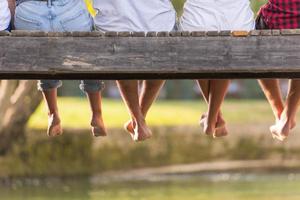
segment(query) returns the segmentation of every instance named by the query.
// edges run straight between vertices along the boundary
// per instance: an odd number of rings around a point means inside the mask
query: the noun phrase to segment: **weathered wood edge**
[[[105,32],[100,32],[96,31],[90,32],[52,32],[32,31],[14,30],[11,32],[4,31],[0,31],[0,37],[170,37],[214,37],[218,36],[222,37],[226,37],[230,36],[235,37],[260,36],[271,36],[300,35],[300,29],[285,29],[279,30],[275,29],[273,30],[263,30],[241,31],[231,31],[227,30],[221,31],[195,31],[191,32],[187,31],[177,31],[165,32],[167,31],[159,32],[115,32],[111,31]]]
[[[163,79],[167,80],[186,79],[191,79],[189,80],[198,79],[259,79],[263,78],[266,79],[270,78],[287,79],[300,79],[300,72],[292,72],[294,73],[286,72],[264,72],[256,73],[246,72],[238,73],[240,72],[214,73],[139,73],[91,73],[47,73],[43,74],[23,73],[16,73],[12,74],[11,72],[6,73],[1,71],[0,75],[0,79],[11,80],[34,80],[47,79],[54,80],[52,79],[69,80],[116,80],[157,80]]]

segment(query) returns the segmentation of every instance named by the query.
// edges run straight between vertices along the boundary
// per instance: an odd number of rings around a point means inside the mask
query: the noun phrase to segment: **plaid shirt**
[[[270,29],[293,29],[300,28],[300,0],[269,0],[269,1],[266,5],[261,8],[260,12],[265,22]]]

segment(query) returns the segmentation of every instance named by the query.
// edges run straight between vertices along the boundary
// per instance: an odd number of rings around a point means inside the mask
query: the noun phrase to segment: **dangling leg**
[[[213,137],[217,137],[221,136],[216,134],[215,130],[217,126],[217,122],[219,113],[221,109],[221,106],[223,102],[227,92],[230,82],[230,80],[220,80],[214,79],[216,80],[210,80],[210,87],[209,102],[208,109],[207,122],[204,127],[204,132],[207,134],[215,136]]]
[[[160,90],[164,84],[166,82],[163,80],[144,80],[143,83],[140,95],[139,96],[139,103],[141,111],[145,119],[146,119],[147,114],[151,106],[156,99],[158,95]],[[131,120],[124,125],[127,131],[133,134],[134,128]]]
[[[279,80],[277,79],[262,79],[258,81],[270,105],[276,120],[276,121],[280,120],[280,117],[284,108],[284,104],[283,102],[282,95],[279,84]]]
[[[223,119],[221,111],[219,111],[218,115],[216,131],[215,130],[215,135],[216,137],[220,137],[228,135],[228,132],[226,128],[226,124],[224,119]],[[208,80],[197,80],[198,86],[199,86],[205,101],[206,101],[207,104],[209,104],[210,84],[211,82]],[[200,124],[204,129],[204,127],[207,122],[207,113],[202,115],[200,120]]]
[[[103,121],[102,112],[102,104],[101,91],[104,87],[104,83],[102,81],[96,80],[83,80],[85,81],[81,81],[80,88],[83,92],[85,92],[88,98],[90,105],[90,106],[92,113],[91,126],[92,132],[95,137],[102,136],[106,136],[107,132]]]
[[[138,81],[132,80],[118,80],[117,83],[123,99],[126,105],[131,116],[131,119],[133,123],[134,130],[134,134],[132,136],[135,141],[140,141],[145,140],[151,137],[153,135],[152,134],[149,128],[147,127],[145,119],[143,114],[140,108],[139,102],[138,87]]]
[[[280,119],[273,127],[272,125],[270,129],[274,137],[282,141],[287,137],[288,137],[290,131],[296,124],[296,114],[299,106],[300,100],[300,80],[291,80],[285,106],[283,111],[280,117]]]
[[[38,89],[42,92],[44,99],[46,102],[48,110],[48,122],[47,135],[50,136],[57,136],[62,134],[62,130],[57,103],[57,89],[60,85],[61,87],[61,82],[57,80],[42,80],[38,82]]]

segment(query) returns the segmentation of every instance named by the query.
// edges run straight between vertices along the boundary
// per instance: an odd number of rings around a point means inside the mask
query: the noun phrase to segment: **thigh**
[[[54,25],[58,28],[56,29],[61,29],[61,31],[91,31],[93,27],[93,22],[91,17],[85,5],[82,0],[69,0],[68,3],[62,5],[58,3],[58,4],[54,5],[55,10],[56,14],[56,20],[54,21]]]
[[[16,29],[19,30],[35,30],[50,31],[49,23],[42,17],[44,12],[46,12],[48,8],[47,8],[46,4],[42,4],[41,2],[29,1],[27,2],[21,3],[21,4],[17,6],[15,13],[15,19],[14,24]]]
[[[219,14],[215,5],[214,1],[206,0],[189,0],[185,3],[182,17],[180,19],[179,25],[179,29],[185,31],[216,31],[220,29],[219,24]]]

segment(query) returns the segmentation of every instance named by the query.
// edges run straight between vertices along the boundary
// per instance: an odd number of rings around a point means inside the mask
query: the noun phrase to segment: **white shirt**
[[[7,29],[9,25],[11,18],[11,16],[10,11],[8,7],[8,3],[7,0],[0,0],[0,31]]]
[[[98,13],[95,18],[94,21],[98,29],[105,31],[145,31],[143,32],[152,31],[170,31],[174,28],[176,21],[176,13],[170,0],[94,0],[94,6]]]
[[[251,9],[249,0],[187,0],[184,6],[184,10],[183,15],[180,20],[180,29],[190,31],[211,31],[232,30],[230,31],[239,30],[243,30],[248,31],[254,29],[255,25],[254,20],[254,15]]]

